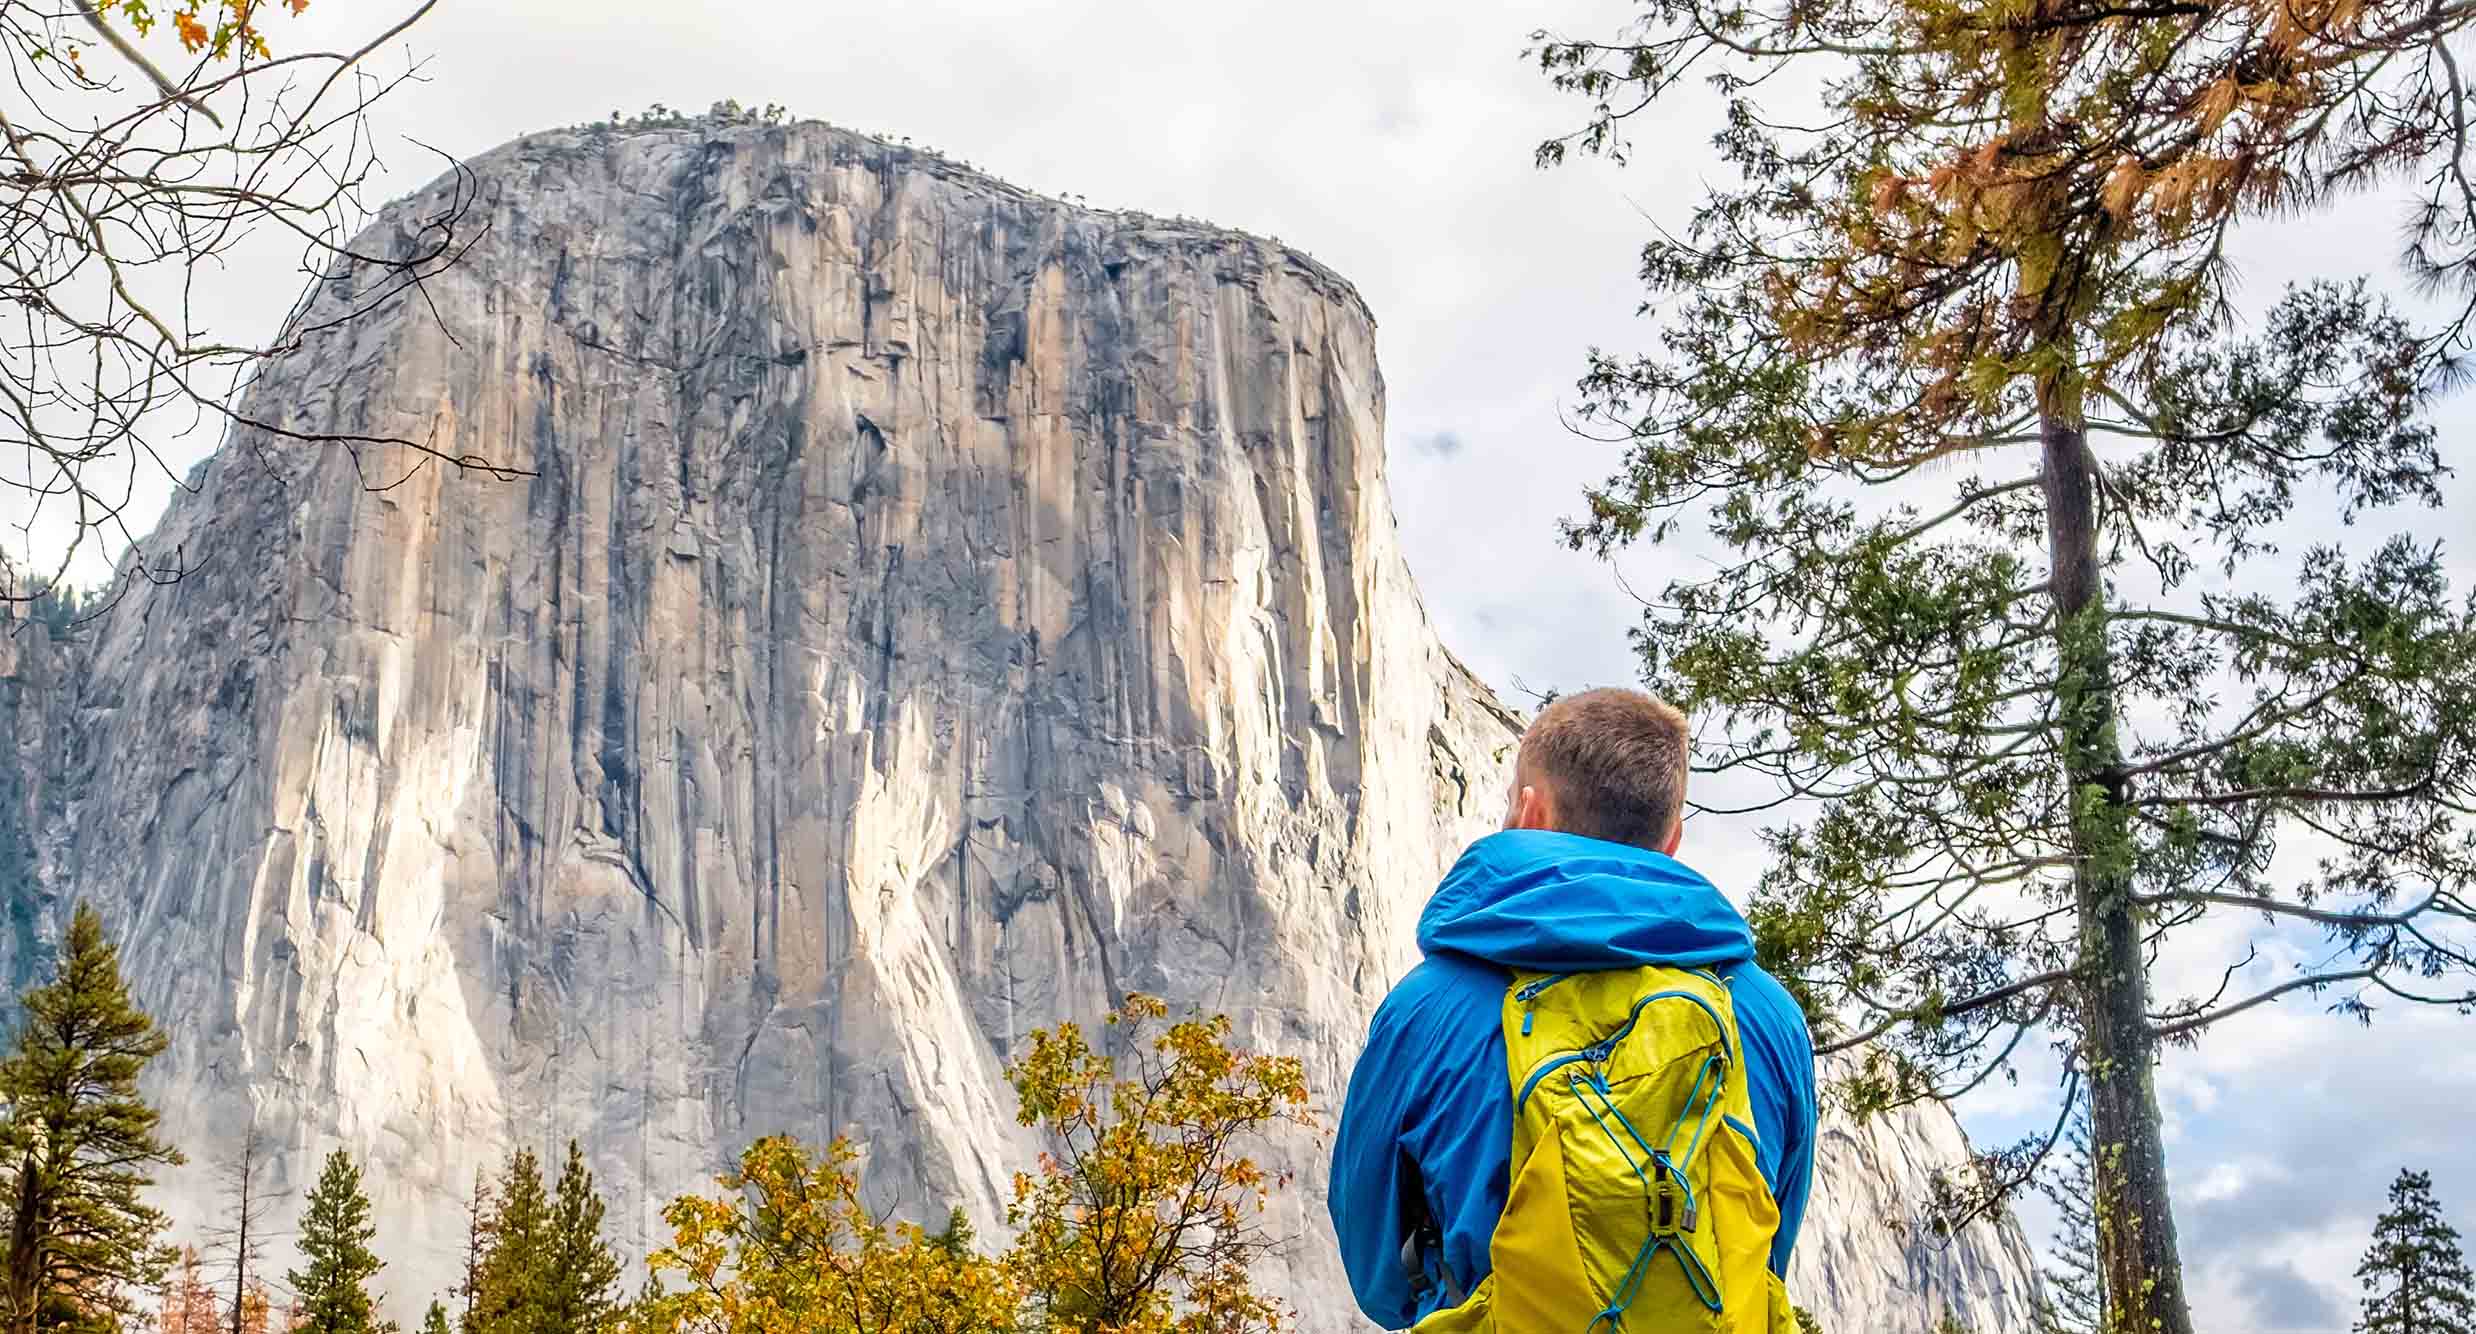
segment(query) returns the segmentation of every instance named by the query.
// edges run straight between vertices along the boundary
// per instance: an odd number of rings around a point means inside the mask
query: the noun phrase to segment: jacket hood
[[[1518,830],[1492,834],[1471,845],[1447,874],[1420,917],[1416,940],[1424,953],[1453,952],[1507,968],[1546,972],[1579,972],[1657,964],[1678,967],[1707,967],[1748,960],[1753,954],[1752,933],[1742,916],[1708,880],[1668,855],[1566,833]]]

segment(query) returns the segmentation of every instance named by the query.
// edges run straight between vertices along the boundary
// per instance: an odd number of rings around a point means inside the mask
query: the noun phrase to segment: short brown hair
[[[1642,691],[1606,687],[1555,699],[1544,708],[1523,735],[1517,763],[1521,774],[1552,788],[1558,826],[1564,832],[1656,850],[1682,814],[1689,758],[1689,736],[1685,716],[1672,706]]]

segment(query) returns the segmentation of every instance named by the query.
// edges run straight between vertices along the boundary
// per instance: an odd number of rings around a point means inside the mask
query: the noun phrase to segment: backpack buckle
[[[1685,1182],[1674,1171],[1671,1160],[1665,1152],[1655,1152],[1653,1156],[1654,1174],[1649,1201],[1651,1234],[1656,1237],[1672,1237],[1696,1231],[1698,1220],[1698,1206]]]

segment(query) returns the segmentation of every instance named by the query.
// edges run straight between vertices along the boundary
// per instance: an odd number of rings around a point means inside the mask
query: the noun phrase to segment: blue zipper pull
[[[1515,994],[1515,999],[1525,1004],[1520,1033],[1524,1037],[1531,1036],[1534,1010],[1529,1006],[1540,993],[1549,987],[1570,977],[1571,973],[1559,973],[1544,977],[1520,988]]]

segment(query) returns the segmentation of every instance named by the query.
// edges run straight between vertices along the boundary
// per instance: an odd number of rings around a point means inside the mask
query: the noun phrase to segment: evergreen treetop
[[[2095,1164],[2091,1157],[2087,1103],[2075,1098],[2057,1170],[2039,1179],[2038,1190],[2056,1210],[2056,1226],[2047,1261],[2041,1270],[2042,1299],[2037,1314],[2037,1334],[2110,1334],[2104,1315],[2104,1295],[2094,1256],[2097,1226],[2091,1200],[2096,1184]]]
[[[2445,1220],[2432,1190],[2429,1173],[2402,1170],[2389,1189],[2390,1208],[2377,1220],[2371,1244],[2357,1270],[2365,1292],[2362,1315],[2353,1328],[2361,1334],[2476,1334],[2476,1289],[2461,1251],[2458,1234]]]
[[[174,1258],[159,1239],[167,1220],[141,1197],[157,1168],[182,1163],[180,1152],[157,1136],[158,1112],[138,1094],[138,1076],[168,1040],[131,997],[97,913],[81,902],[75,911],[51,981],[26,991],[13,1046],[0,1067],[0,1194],[12,1211],[0,1300],[11,1331],[111,1328],[131,1317],[137,1294],[153,1291]]]
[[[535,1334],[589,1334],[607,1328],[621,1305],[619,1261],[602,1237],[605,1206],[577,1142],[571,1139],[553,1202],[551,1221],[551,1247],[541,1299],[543,1315]]]
[[[532,1320],[531,1295],[537,1290],[549,1238],[549,1207],[536,1156],[528,1149],[519,1149],[510,1157],[495,1191],[495,1201],[485,1229],[486,1239],[468,1302],[469,1317],[465,1334],[538,1334]]]
[[[369,1245],[377,1232],[356,1164],[340,1147],[327,1155],[320,1176],[306,1202],[297,1240],[305,1266],[288,1274],[303,1334],[374,1334],[392,1328],[375,1317],[375,1302],[366,1285],[384,1265]]]
[[[496,1190],[497,1206],[488,1223],[466,1334],[597,1334],[613,1325],[621,1307],[620,1263],[601,1235],[605,1209],[579,1145],[571,1141],[554,1194],[545,1190],[538,1160],[529,1149],[516,1151]]]

